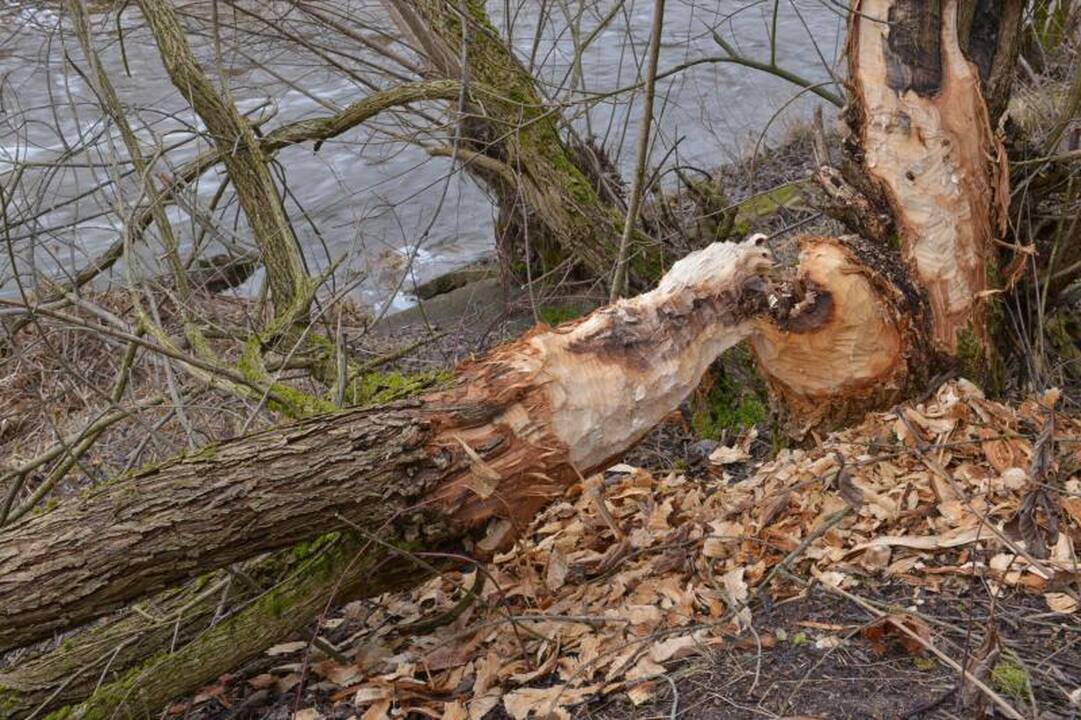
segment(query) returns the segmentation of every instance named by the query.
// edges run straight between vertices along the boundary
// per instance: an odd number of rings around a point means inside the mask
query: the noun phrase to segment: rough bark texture
[[[91,696],[101,681],[112,682],[116,676],[173,646],[184,647],[196,633],[212,626],[222,599],[221,584],[213,583],[206,588],[188,588],[167,591],[141,605],[139,611],[129,610],[124,616],[85,630],[29,657],[23,658],[0,672],[0,718],[24,718],[37,711],[45,713]]]
[[[1007,107],[1013,82],[1016,72],[1018,55],[1021,47],[1024,0],[960,0],[960,34],[961,46],[966,56],[977,66],[982,84],[982,92],[993,125],[997,125],[1000,117]]]
[[[224,574],[157,596],[124,615],[86,629],[0,672],[0,718],[24,718],[34,713],[69,712],[75,717],[111,717],[117,709],[135,710],[135,715],[151,714],[175,698],[182,698],[259,655],[271,644],[301,629],[333,600],[339,603],[387,590],[424,574],[425,567],[401,561],[403,556],[353,535],[331,536],[284,551],[245,570],[246,581],[234,580],[227,596],[235,609],[221,616]],[[385,572],[375,563],[397,560],[400,576]]]
[[[45,705],[51,720],[92,720],[119,717],[150,717],[173,699],[184,699],[197,689],[254,658],[278,640],[304,628],[333,601],[344,601],[358,597],[369,597],[407,586],[428,574],[426,566],[411,561],[406,553],[395,548],[410,545],[389,533],[377,543],[353,536],[329,539],[287,579],[254,598],[243,610],[206,628],[190,642],[174,651],[157,653],[136,667],[112,665],[104,684],[92,686],[92,693],[81,703],[65,705],[50,697]],[[19,711],[30,694],[18,692],[19,686],[0,676],[0,717],[23,718]],[[439,550],[438,543],[429,549]]]
[[[0,649],[47,637],[54,632],[123,607],[127,602],[208,570],[318,535],[342,523],[333,519],[336,512],[351,518],[366,516],[366,527],[377,528],[407,508],[403,498],[422,494],[425,478],[410,484],[407,472],[424,459],[423,444],[431,432],[430,418],[405,407],[370,411],[349,411],[213,447],[199,454],[113,482],[4,533],[0,561],[3,568],[0,592],[6,610],[0,633]]]
[[[678,262],[655,291],[596,312],[581,321],[527,336],[461,368],[453,387],[411,403],[323,416],[222,444],[100,487],[50,512],[0,532],[0,650],[25,645],[110,612],[131,601],[204,572],[338,529],[377,534],[388,529],[402,541],[426,544],[434,537],[459,537],[481,530],[495,517],[519,527],[575,479],[628,448],[692,391],[712,360],[753,331],[753,318],[764,311],[764,271],[771,265],[767,250],[749,243],[713,245]]]

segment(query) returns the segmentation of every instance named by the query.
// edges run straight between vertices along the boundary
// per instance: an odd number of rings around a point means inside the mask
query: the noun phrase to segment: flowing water
[[[85,63],[58,6],[39,1],[0,1],[0,62],[0,180],[8,200],[8,250],[0,260],[0,293],[15,293],[13,263],[24,283],[36,275],[68,273],[114,241],[125,218],[139,198],[141,184],[122,162],[127,155],[114,128],[106,122],[84,77]],[[390,115],[313,150],[310,144],[283,150],[278,157],[288,208],[312,273],[340,261],[334,283],[370,305],[408,306],[410,286],[491,251],[493,207],[485,193],[446,159],[434,158],[410,139],[431,137],[416,115]],[[711,169],[743,153],[768,123],[774,137],[810,112],[815,96],[770,75],[733,64],[695,61],[722,56],[713,31],[733,40],[746,56],[768,61],[775,8],[777,64],[818,83],[829,79],[827,63],[835,63],[843,33],[843,11],[830,0],[732,1],[668,0],[660,62],[661,70],[692,65],[659,83],[652,161]],[[266,119],[263,128],[332,111],[368,94],[365,79],[387,88],[395,80],[366,72],[364,61],[384,62],[354,39],[300,22],[287,3],[246,3],[243,15],[221,2],[218,44],[209,32],[210,3],[185,4],[194,45],[203,64],[225,78],[240,109]],[[588,36],[619,0],[488,0],[493,23],[512,38],[519,57],[532,64],[547,97],[567,103],[567,114],[581,134],[602,139],[627,176],[640,123],[635,92],[608,93],[634,85],[647,48],[653,5],[649,0],[624,0],[609,26],[597,33],[576,69],[568,14],[579,19],[580,37]],[[120,18],[98,13],[93,20],[96,44],[148,154],[160,153],[153,173],[160,179],[207,147],[197,135],[204,128],[170,84],[157,51],[136,10],[128,8]],[[186,248],[197,238],[204,242],[249,246],[242,220],[232,209],[220,224],[206,221],[223,176],[211,171],[169,213]],[[375,0],[351,0],[322,6],[370,25],[359,33],[372,44],[388,45],[393,28]],[[267,29],[285,28],[355,72],[343,73]],[[241,291],[252,292],[261,280],[257,274]],[[161,254],[160,246],[142,252],[147,259]],[[586,8],[578,17],[567,8]]]

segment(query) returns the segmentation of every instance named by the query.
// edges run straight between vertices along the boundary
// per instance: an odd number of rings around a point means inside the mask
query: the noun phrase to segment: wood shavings
[[[1052,613],[1078,613],[1077,598],[1062,589],[1077,572],[1076,546],[1081,540],[1081,478],[1056,476],[1057,468],[1078,467],[1064,460],[1077,452],[1081,420],[1059,414],[1044,481],[1048,494],[1025,518],[1035,529],[1048,529],[1052,511],[1058,535],[1043,531],[1047,557],[1034,566],[1019,547],[1008,547],[1000,535],[1037,488],[1028,470],[1036,437],[1022,430],[1045,427],[1046,407],[1032,400],[1011,406],[986,400],[969,382],[948,382],[924,404],[904,410],[907,425],[894,413],[873,413],[859,426],[832,435],[814,449],[785,449],[735,483],[721,476],[699,481],[674,473],[659,476],[629,465],[615,466],[539,514],[518,542],[491,561],[480,597],[452,622],[417,638],[394,633],[396,625],[426,617],[457,602],[470,578],[453,571],[405,594],[385,596],[366,617],[347,606],[344,616],[358,631],[354,668],[319,662],[311,670],[322,682],[350,683],[345,697],[357,716],[480,718],[500,705],[513,718],[574,717],[578,705],[598,695],[620,693],[636,704],[646,702],[666,686],[661,676],[679,662],[723,648],[753,653],[755,639],[746,633],[759,592],[781,600],[800,591],[783,573],[761,586],[770,569],[803,545],[785,567],[793,575],[844,588],[880,579],[908,582],[929,593],[979,574],[994,588],[1012,587],[1042,595]],[[840,645],[843,636],[827,633],[814,642],[826,649]],[[817,535],[824,519],[848,507],[847,516]],[[740,445],[717,459],[727,461],[746,450]],[[946,474],[929,471],[928,458]]]

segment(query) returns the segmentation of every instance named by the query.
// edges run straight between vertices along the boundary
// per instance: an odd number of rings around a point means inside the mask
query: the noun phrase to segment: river
[[[0,93],[0,179],[10,200],[6,232],[11,249],[0,261],[0,292],[14,293],[12,258],[22,280],[69,271],[114,241],[128,209],[138,197],[139,185],[116,161],[127,156],[115,130],[106,123],[79,71],[85,64],[56,4],[0,0]],[[395,308],[411,305],[410,286],[491,252],[493,208],[485,193],[446,159],[433,158],[402,136],[426,131],[411,114],[409,128],[390,115],[314,150],[310,145],[286,149],[278,156],[288,192],[287,204],[312,273],[340,260],[333,285],[368,305]],[[222,68],[239,108],[257,115],[274,112],[264,128],[337,109],[369,93],[365,80],[386,88],[394,80],[365,73],[365,62],[384,61],[345,36],[312,28],[288,2],[247,3],[250,14],[239,14],[221,3],[219,48],[208,33],[193,33],[191,42],[207,67]],[[817,99],[780,79],[734,64],[702,63],[659,83],[653,156],[711,169],[743,153],[770,119],[773,138],[807,116]],[[566,8],[586,6],[579,24],[585,37],[619,0],[489,0],[493,24],[512,35],[518,56],[534,61],[546,96],[565,103],[632,85],[647,46],[653,4],[647,0],[628,0],[581,57],[582,88],[575,94],[567,80],[574,50]],[[128,9],[121,16],[94,15],[95,38],[104,61],[146,147],[161,151],[154,173],[162,178],[201,149],[202,125],[171,86],[155,47],[136,10]],[[766,61],[774,2],[668,0],[660,63],[664,69],[723,54],[713,39],[714,30],[737,42],[744,55]],[[777,5],[777,63],[818,83],[830,78],[823,61],[835,62],[843,36],[843,11],[830,0],[782,0]],[[599,102],[570,104],[578,130],[602,138],[625,172],[632,163],[640,116],[633,93],[624,92]],[[170,213],[186,246],[201,236],[246,245],[243,222],[227,209],[222,223],[207,233],[209,207],[222,178],[212,171]],[[319,5],[368,26],[360,32],[375,45],[393,29],[377,1],[352,0]],[[267,28],[283,27],[351,68],[349,74],[320,61],[296,43],[271,36]],[[211,3],[202,1],[182,6],[197,20],[211,17]],[[241,292],[252,292],[261,279],[257,274]],[[537,36],[542,7],[547,8],[547,21]]]

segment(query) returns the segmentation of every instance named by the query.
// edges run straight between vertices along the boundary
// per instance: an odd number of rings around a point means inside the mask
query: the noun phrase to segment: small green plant
[[[1032,26],[1034,33],[1045,51],[1049,51],[1057,49],[1066,36],[1066,32],[1071,25],[1073,16],[1077,9],[1073,0],[1037,0],[1032,9]]]
[[[1016,700],[1026,700],[1029,694],[1027,674],[1023,667],[1012,658],[1002,658],[994,666],[991,673],[991,680],[994,688],[1005,695]]]
[[[739,385],[727,375],[720,373],[706,392],[699,394],[692,403],[691,426],[700,437],[711,439],[719,439],[725,431],[738,431],[762,422],[767,414],[766,406],[753,388]]]
[[[934,658],[917,656],[913,658],[913,665],[917,670],[925,672],[933,670],[938,667],[938,663]]]

